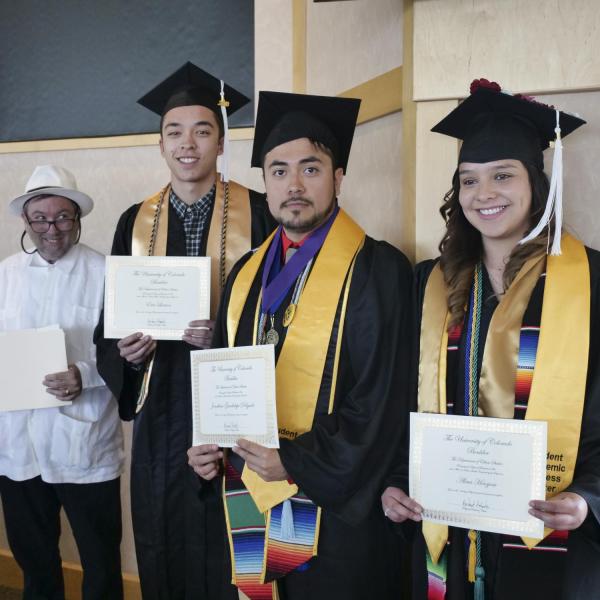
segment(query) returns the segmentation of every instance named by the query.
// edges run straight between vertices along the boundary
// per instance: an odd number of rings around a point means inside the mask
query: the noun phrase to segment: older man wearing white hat
[[[9,202],[9,213],[22,218],[25,230],[21,239],[22,252],[0,262],[0,331],[36,328],[57,324],[65,331],[68,371],[46,375],[43,383],[48,393],[61,400],[73,401],[63,407],[0,412],[0,490],[8,540],[16,560],[24,572],[24,600],[63,600],[65,596],[59,545],[60,527],[59,512],[64,507],[78,547],[84,574],[82,596],[83,600],[119,600],[122,596],[120,559],[121,515],[119,483],[123,465],[123,438],[116,403],[97,371],[92,336],[103,302],[104,257],[80,242],[81,219],[93,209],[93,200],[79,191],[74,176],[63,167],[39,166],[27,182],[26,193]],[[27,234],[34,247],[26,250],[23,242]]]

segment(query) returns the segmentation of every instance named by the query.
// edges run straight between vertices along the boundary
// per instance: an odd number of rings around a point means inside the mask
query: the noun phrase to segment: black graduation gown
[[[547,600],[589,600],[600,597],[600,253],[587,248],[591,279],[591,323],[586,392],[578,457],[573,482],[566,490],[579,494],[587,501],[589,509],[588,516],[579,529],[569,532],[565,552],[531,551],[503,546],[503,542],[509,541],[506,536],[486,533],[482,535],[482,556],[485,573],[485,600],[528,600],[540,598]],[[450,528],[450,552],[448,558],[448,584],[446,600],[468,600],[473,597],[472,585],[467,582],[466,570],[468,551],[465,529]],[[427,581],[424,539],[419,530],[413,543],[413,600],[425,600]],[[434,262],[427,261],[417,266],[415,274],[419,330],[425,287]],[[481,332],[484,340],[496,305],[496,301],[488,302],[482,306]],[[531,294],[530,307],[542,297],[539,283]],[[488,281],[484,281],[484,299],[492,292]],[[457,377],[457,398],[461,396],[463,380]],[[484,345],[480,343],[479,369],[482,361]],[[461,353],[459,372],[465,368]]]
[[[361,600],[397,598],[399,589],[398,546],[388,521],[384,518],[380,502],[384,479],[394,455],[396,445],[406,433],[410,343],[408,333],[410,326],[412,301],[411,292],[412,270],[406,258],[390,245],[367,237],[364,247],[358,255],[350,288],[339,365],[333,413],[327,415],[333,370],[333,361],[339,323],[340,304],[334,325],[311,430],[293,440],[280,439],[280,457],[292,480],[323,510],[317,554],[307,570],[289,573],[279,584],[280,594],[284,600],[330,600],[334,599]],[[261,268],[250,290],[248,301],[242,313],[235,342],[239,346],[252,344],[254,313],[260,287]],[[226,312],[233,280],[247,256],[233,270],[224,295],[213,341],[214,347],[227,345]],[[285,341],[285,332],[282,327],[283,314],[292,292],[276,312],[275,322],[280,338],[276,355]]]
[[[202,486],[199,479],[187,464],[187,451],[191,444],[191,396],[189,351],[196,349],[181,341],[158,341],[148,396],[141,412],[135,416],[135,407],[142,375],[131,369],[119,355],[117,340],[103,338],[103,314],[95,333],[98,370],[118,401],[121,419],[134,420],[131,472],[131,507],[137,559],[144,600],[202,600],[209,597],[207,590],[207,573],[221,573],[221,564],[211,568],[211,548],[223,543],[221,531],[213,527],[212,511],[219,511],[218,494],[209,486]],[[275,226],[262,194],[250,190],[252,247],[259,246]],[[123,212],[117,225],[111,253],[115,255],[131,255],[132,231],[139,204]],[[185,233],[182,222],[169,203],[167,256],[186,256]],[[202,237],[201,255],[205,254],[209,228],[207,224]],[[205,223],[210,223],[212,211]]]

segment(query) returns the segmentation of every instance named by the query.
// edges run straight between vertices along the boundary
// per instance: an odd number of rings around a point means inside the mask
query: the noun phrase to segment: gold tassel
[[[477,535],[475,530],[470,530],[468,535],[470,542],[468,556],[468,580],[471,584],[475,582],[476,554],[476,543]]]

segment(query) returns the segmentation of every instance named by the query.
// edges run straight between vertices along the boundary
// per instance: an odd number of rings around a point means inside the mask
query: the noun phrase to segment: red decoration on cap
[[[555,109],[554,105],[550,105],[543,103],[540,102],[535,99],[535,97],[523,94],[517,93],[519,94],[514,94],[514,97],[518,99],[524,100],[547,108],[555,110]]]
[[[470,86],[470,94],[474,94],[477,90],[482,88],[491,90],[498,93],[502,92],[501,86],[496,82],[482,78],[473,80]],[[555,110],[554,106],[539,102],[532,96],[519,93],[515,94],[511,94],[508,92],[503,92],[513,96],[514,98],[525,101]]]
[[[501,92],[501,86],[496,82],[491,82],[484,78],[482,78],[473,80],[470,86],[470,92],[471,94],[475,93],[478,89],[482,88],[489,89],[496,92]]]

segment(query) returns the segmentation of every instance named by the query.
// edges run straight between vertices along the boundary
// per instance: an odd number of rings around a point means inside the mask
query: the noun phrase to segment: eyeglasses
[[[64,232],[68,232],[72,230],[75,223],[78,219],[77,217],[73,218],[62,218],[55,220],[33,220],[35,221],[27,220],[32,230],[36,233],[47,233],[52,225],[59,231]]]

